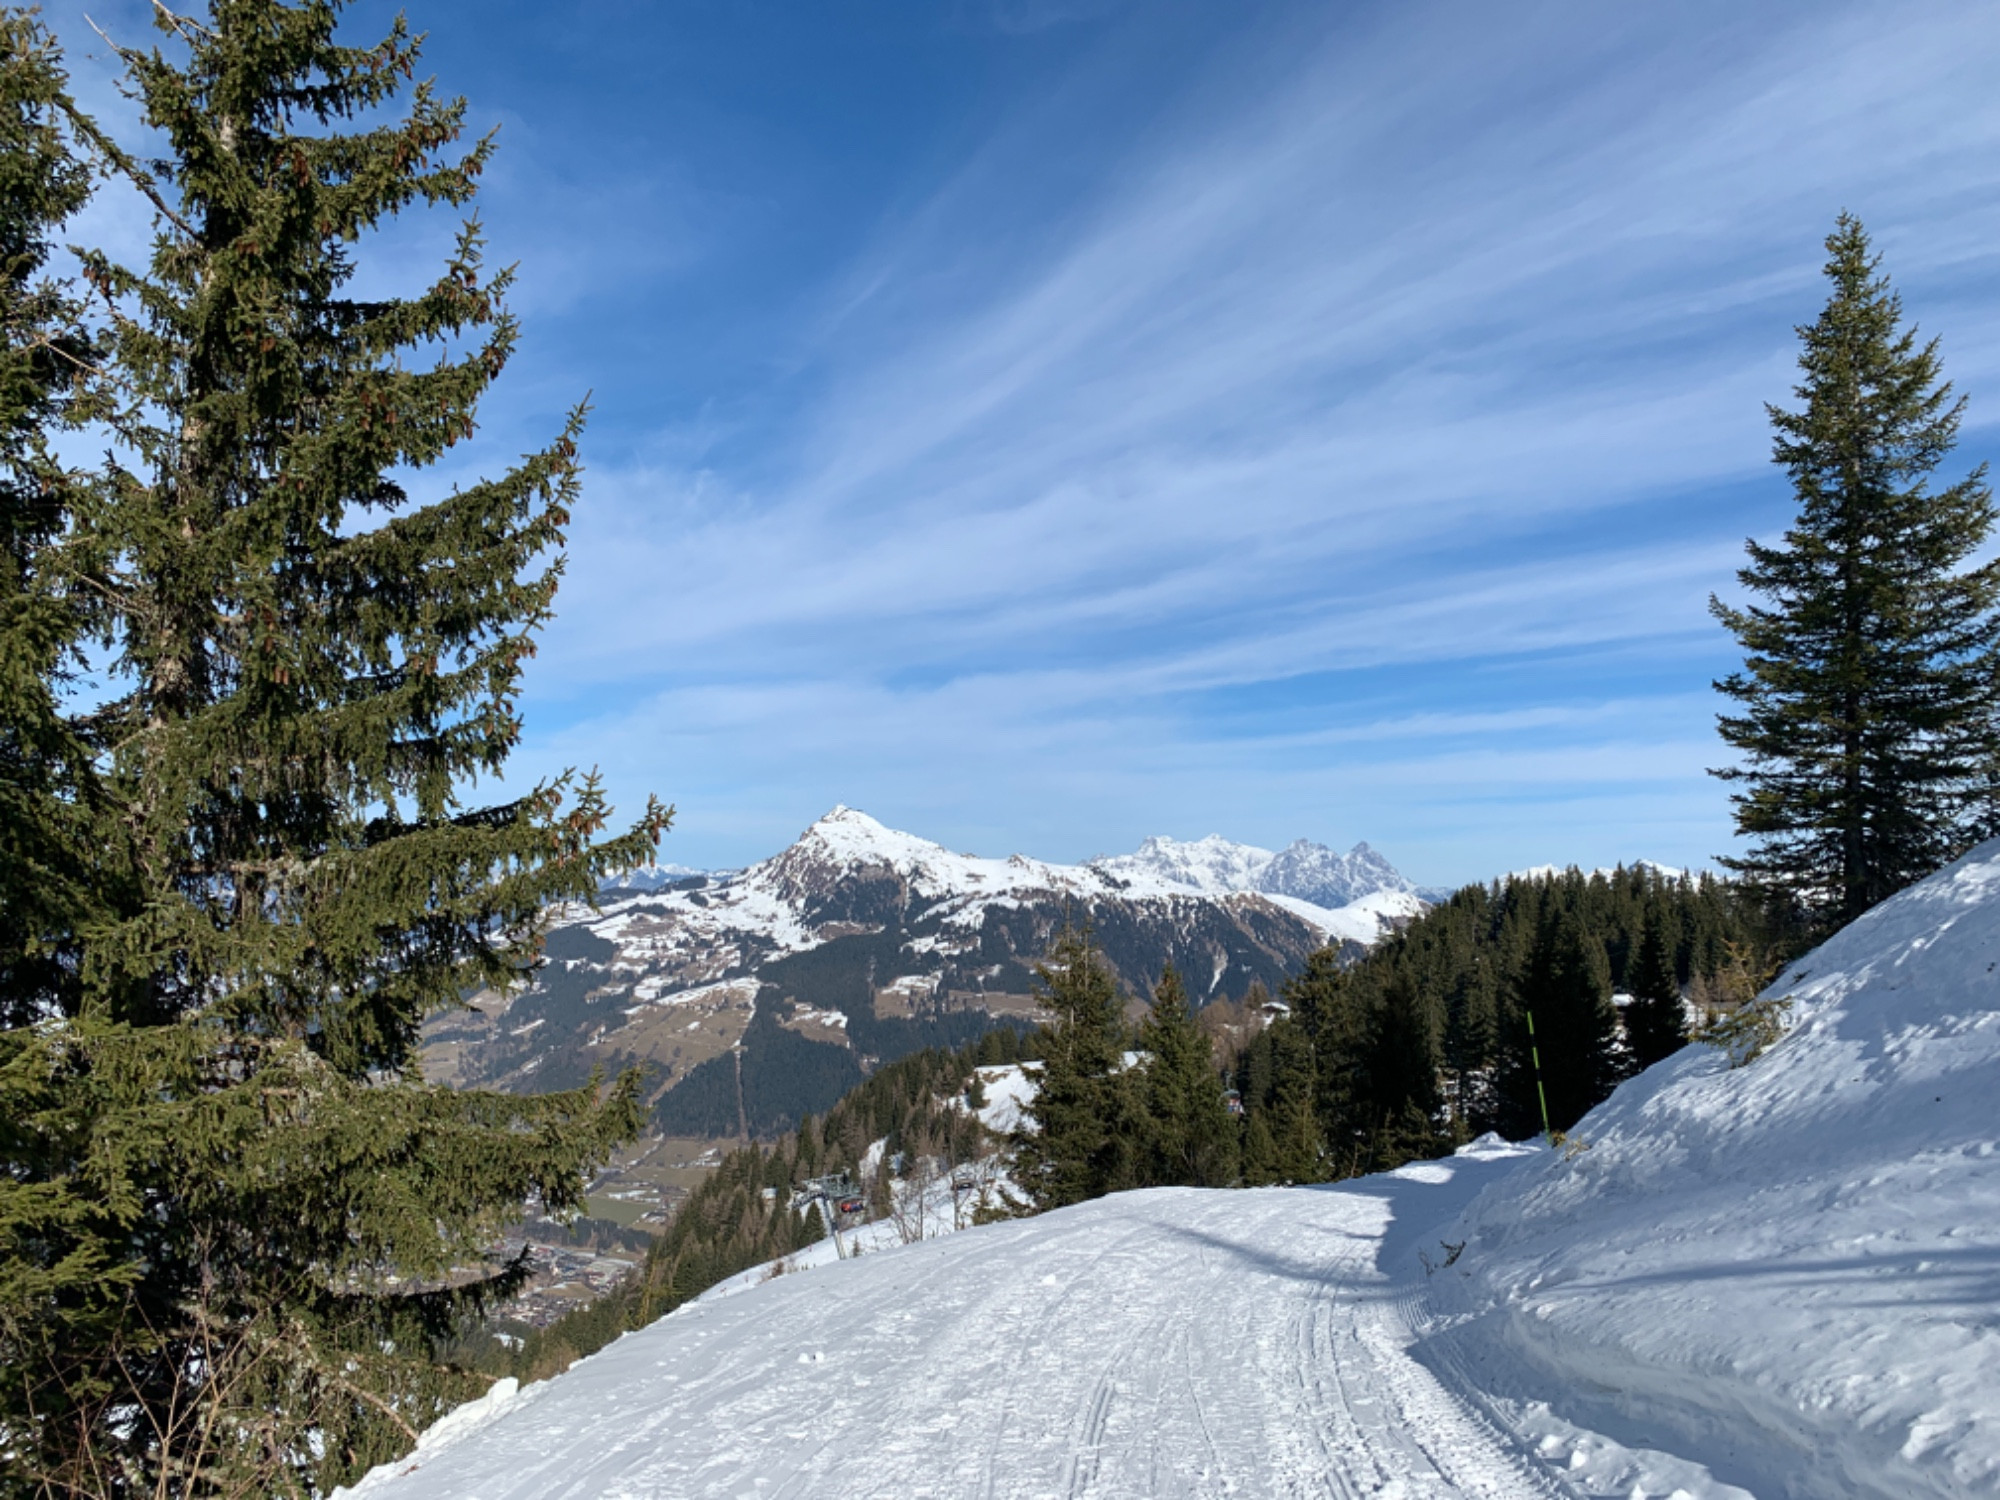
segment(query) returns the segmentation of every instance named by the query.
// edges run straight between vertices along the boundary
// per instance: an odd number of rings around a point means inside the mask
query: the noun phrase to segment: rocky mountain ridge
[[[1373,896],[1388,892],[1420,898],[1420,890],[1366,842],[1360,842],[1344,855],[1325,845],[1301,838],[1277,852],[1211,835],[1191,842],[1150,836],[1134,854],[1103,857],[1089,861],[1091,867],[1122,876],[1147,876],[1209,894],[1252,892],[1293,897],[1331,910]]]
[[[1275,991],[1314,949],[1331,942],[1355,953],[1423,908],[1386,860],[1387,882],[1334,909],[1282,891],[1204,889],[1133,862],[1060,865],[1025,857],[977,858],[889,828],[857,810],[837,806],[776,856],[729,874],[642,871],[602,893],[597,907],[567,910],[546,938],[547,964],[520,994],[477,996],[474,1010],[441,1017],[428,1031],[427,1068],[443,1081],[529,1091],[572,1085],[600,1068],[645,1067],[657,1128],[678,1135],[762,1135],[827,1107],[877,1063],[929,1045],[957,1045],[998,1024],[1029,1025],[1036,1015],[1032,968],[1064,921],[1087,921],[1126,993],[1141,997],[1168,961],[1182,971],[1197,1002],[1240,997],[1257,981]]]

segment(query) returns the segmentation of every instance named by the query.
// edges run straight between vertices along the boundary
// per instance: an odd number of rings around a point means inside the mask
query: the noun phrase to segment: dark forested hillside
[[[1374,1170],[1490,1129],[1520,1138],[1548,1127],[1565,1130],[1649,1055],[1636,1053],[1625,1031],[1635,1012],[1648,1017],[1651,1056],[1685,1041],[1683,1001],[1698,1010],[1735,995],[1791,940],[1795,927],[1727,881],[1667,875],[1643,866],[1585,875],[1578,871],[1464,887],[1348,968],[1316,959],[1281,991],[1287,1014],[1244,1046],[1234,1068],[1246,1115],[1245,1174],[1251,1180],[1296,1180],[1317,1152],[1327,1176]],[[1649,974],[1642,951],[1650,927],[1658,950]]]

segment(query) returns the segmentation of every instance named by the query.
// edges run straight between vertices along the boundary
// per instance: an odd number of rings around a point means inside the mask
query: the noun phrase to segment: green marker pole
[[[1525,1011],[1531,1044],[1531,1056],[1535,1073],[1545,1137],[1551,1141],[1553,1133],[1550,1128],[1545,1094],[1539,1060],[1538,1047],[1535,1040],[1535,1033],[1532,1010]]]

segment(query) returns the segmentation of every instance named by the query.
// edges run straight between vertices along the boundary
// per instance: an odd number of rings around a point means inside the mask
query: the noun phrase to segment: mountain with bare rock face
[[[1192,842],[1160,837],[1147,838],[1134,854],[1093,859],[1091,867],[1127,878],[1150,878],[1210,894],[1253,892],[1291,897],[1334,910],[1385,893],[1413,897],[1410,914],[1422,908],[1421,892],[1385,858],[1363,841],[1343,855],[1323,844],[1301,839],[1276,852],[1211,835]]]
[[[838,806],[776,857],[719,875],[658,869],[639,872],[602,892],[597,909],[571,908],[547,936],[547,962],[524,992],[476,996],[473,1009],[439,1018],[429,1029],[425,1065],[441,1081],[523,1091],[555,1089],[635,1064],[647,1069],[654,1125],[671,1135],[766,1135],[826,1108],[877,1064],[931,1045],[961,1045],[994,1026],[1035,1021],[1032,969],[1064,921],[1088,922],[1124,990],[1141,998],[1169,961],[1181,971],[1198,1003],[1243,996],[1256,981],[1275,992],[1313,950],[1330,942],[1354,955],[1423,908],[1406,880],[1364,844],[1345,856],[1302,842],[1277,855],[1213,839],[1190,845],[1150,839],[1138,854],[1076,866],[959,854]],[[1238,885],[1247,869],[1270,889]]]

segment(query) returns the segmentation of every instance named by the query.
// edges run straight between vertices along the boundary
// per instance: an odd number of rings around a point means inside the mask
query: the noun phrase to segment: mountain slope
[[[1168,961],[1185,975],[1197,1001],[1242,996],[1254,982],[1276,991],[1313,950],[1330,941],[1356,953],[1407,916],[1412,897],[1391,891],[1329,911],[1293,896],[1240,892],[1206,893],[1146,872],[961,855],[843,807],[832,810],[777,856],[728,875],[680,877],[646,890],[608,890],[599,911],[576,910],[548,936],[549,965],[523,995],[477,997],[475,1011],[442,1017],[428,1030],[427,1070],[441,1081],[528,1090],[581,1082],[594,1068],[650,1067],[655,1125],[674,1135],[768,1134],[827,1108],[875,1064],[930,1045],[959,1045],[998,1023],[1028,1024],[1035,1015],[1032,968],[1064,920],[1088,922],[1127,995],[1142,996]]]
[[[1793,1029],[1761,1058],[1732,1071],[1716,1050],[1694,1046],[1626,1085],[1576,1127],[1587,1148],[1570,1159],[1550,1154],[1491,1190],[1444,1239],[1465,1245],[1456,1276],[1439,1278],[1439,1356],[1461,1360],[1491,1386],[1625,1443],[1704,1454],[1712,1471],[1769,1500],[2000,1494],[2000,1117],[2000,840],[1869,912],[1789,969],[1767,993],[1791,1000]]]

